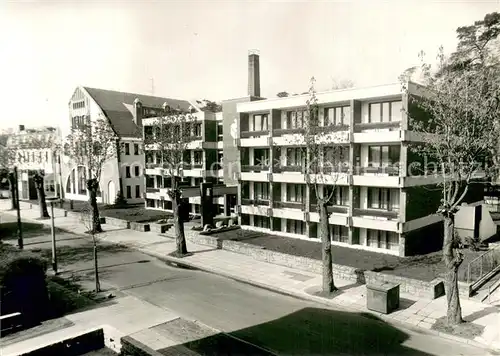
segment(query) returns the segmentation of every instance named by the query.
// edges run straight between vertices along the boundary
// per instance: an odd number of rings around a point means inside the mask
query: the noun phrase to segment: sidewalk
[[[500,313],[498,308],[463,298],[461,302],[464,319],[485,327],[482,335],[474,340],[470,340],[431,330],[433,324],[446,314],[446,301],[444,297],[433,300],[417,300],[411,295],[401,293],[401,309],[386,316],[366,309],[366,286],[353,284],[339,279],[335,281],[341,292],[332,299],[326,299],[311,295],[321,287],[321,275],[306,272],[258,261],[249,256],[191,243],[188,235],[187,248],[193,255],[180,259],[168,256],[175,247],[171,239],[160,236],[153,232],[143,232],[119,229],[104,225],[105,232],[101,240],[125,245],[160,259],[196,268],[260,287],[299,298],[353,311],[371,313],[391,323],[398,323],[411,328],[418,327],[446,338],[480,347],[500,349]],[[57,227],[79,234],[85,230],[78,218],[73,217],[56,216],[55,223]],[[37,219],[38,209],[22,209],[22,219]],[[0,210],[8,210],[8,202],[0,201]],[[43,224],[50,224],[50,220],[44,220]],[[187,235],[195,232],[186,230]]]

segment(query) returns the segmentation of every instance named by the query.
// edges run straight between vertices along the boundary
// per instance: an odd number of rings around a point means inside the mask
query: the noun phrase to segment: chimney
[[[19,132],[23,132],[25,130],[25,126],[23,125],[19,125]]]
[[[141,102],[137,97],[134,101],[133,121],[138,127],[142,127],[142,119],[143,115],[142,108],[142,104]]]
[[[259,56],[259,52],[256,50],[250,50],[248,58],[248,96],[260,97],[260,75]]]

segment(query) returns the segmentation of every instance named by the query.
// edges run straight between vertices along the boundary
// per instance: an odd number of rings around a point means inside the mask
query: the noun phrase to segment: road
[[[282,355],[296,354],[347,355],[488,355],[487,351],[427,334],[420,330],[411,330],[399,325],[392,325],[368,316],[335,309],[289,297],[200,271],[176,268],[141,253],[116,246],[102,245],[99,253],[100,277],[103,287],[119,295],[123,293],[134,296],[155,305],[175,312],[185,318],[198,321],[252,343],[259,345]],[[58,235],[58,248],[61,264],[66,273],[70,272],[86,277],[91,286],[92,272],[92,253],[87,240],[72,234]],[[45,233],[40,236],[25,238],[25,246],[29,249],[50,249],[50,236]],[[11,217],[4,215],[1,222],[10,221]]]

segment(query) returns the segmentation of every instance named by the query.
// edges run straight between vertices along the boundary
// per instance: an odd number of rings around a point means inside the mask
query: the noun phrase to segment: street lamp
[[[56,242],[55,235],[54,213],[54,205],[59,199],[56,195],[56,197],[52,197],[46,198],[46,201],[50,203],[51,209],[51,226],[52,248],[52,267],[55,275],[58,275],[57,262]]]

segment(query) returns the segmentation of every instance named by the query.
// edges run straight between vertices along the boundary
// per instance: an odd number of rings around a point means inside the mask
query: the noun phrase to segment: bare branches
[[[95,179],[100,180],[102,169],[106,162],[117,155],[117,136],[105,118],[99,118],[94,121],[88,121],[77,127],[73,127],[64,144],[64,149],[69,156],[80,166],[85,166],[88,170],[90,176],[89,179]]]

